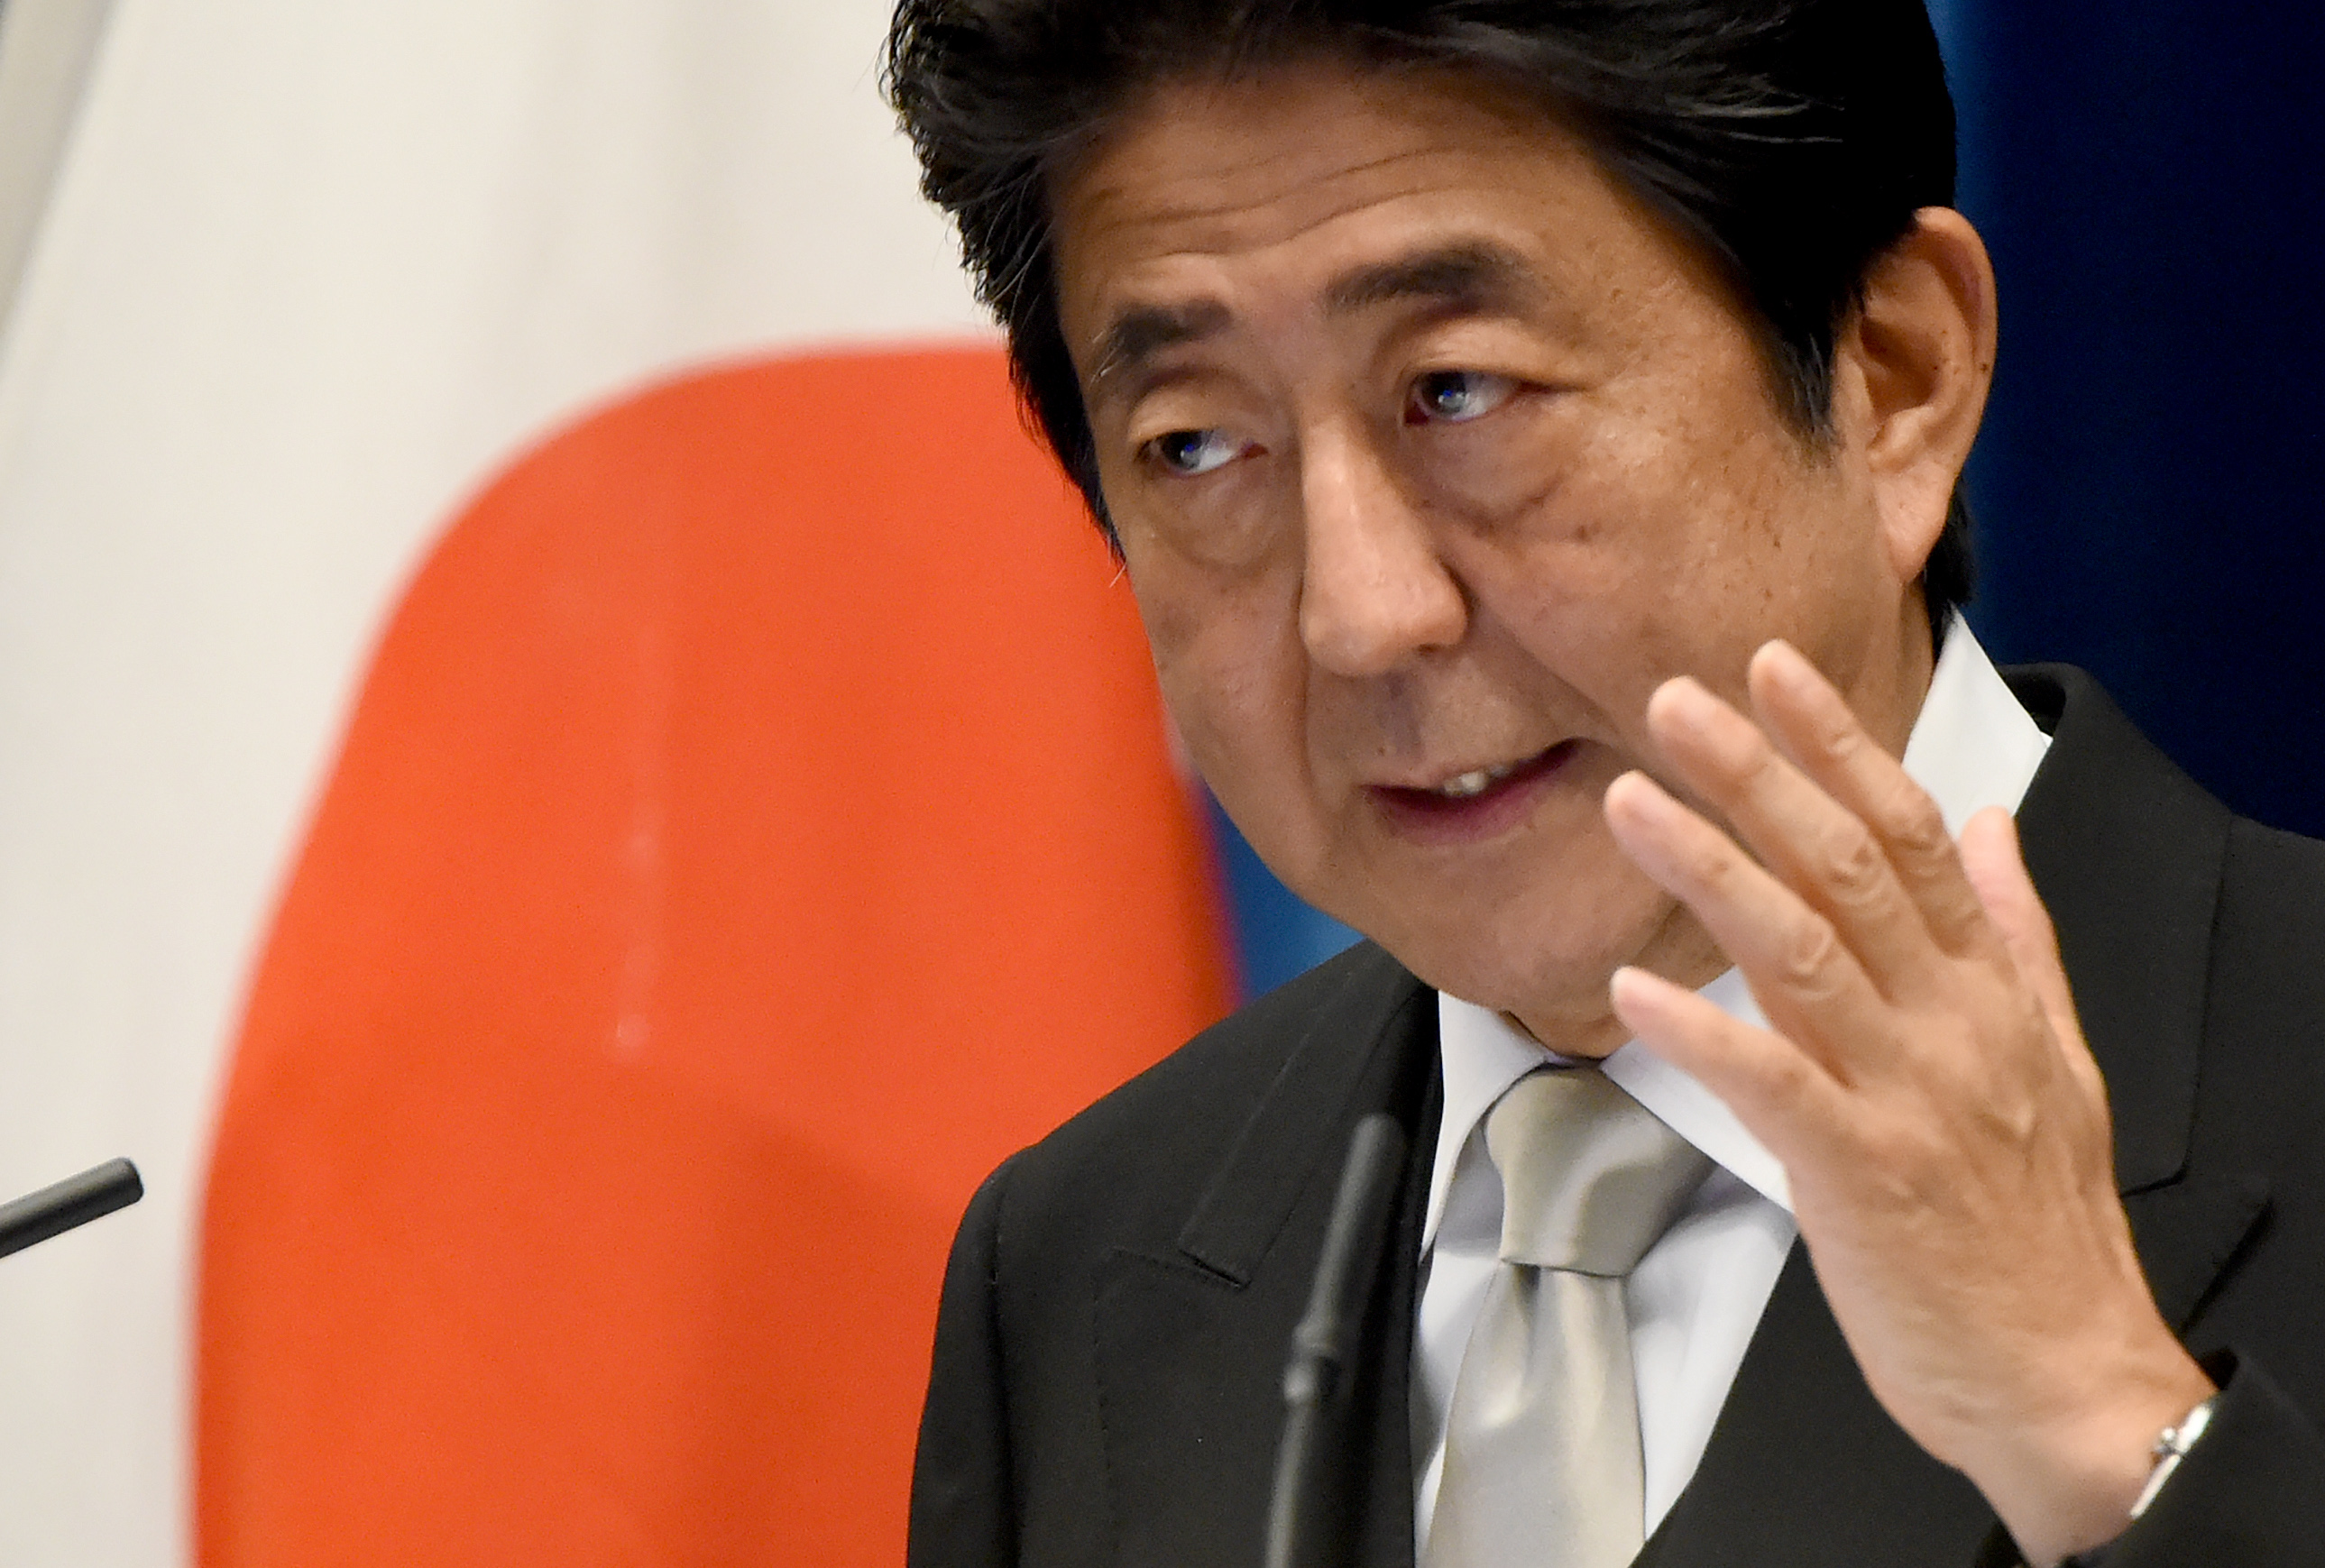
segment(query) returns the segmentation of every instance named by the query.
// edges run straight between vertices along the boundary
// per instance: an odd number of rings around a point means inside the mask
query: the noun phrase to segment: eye
[[[1485,373],[1464,371],[1446,371],[1428,374],[1416,380],[1410,396],[1406,416],[1408,423],[1459,422],[1478,419],[1502,406],[1515,392],[1518,384],[1510,378]]]
[[[1173,430],[1147,443],[1144,450],[1169,473],[1185,476],[1197,476],[1219,468],[1243,454],[1247,448],[1220,429]]]

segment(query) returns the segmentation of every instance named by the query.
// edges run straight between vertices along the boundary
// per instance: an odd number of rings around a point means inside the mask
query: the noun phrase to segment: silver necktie
[[[1428,1544],[1426,1568],[1625,1568],[1644,1546],[1644,1468],[1623,1282],[1709,1172],[1711,1163],[1594,1067],[1538,1071],[1510,1088],[1486,1118],[1486,1142],[1505,1191],[1500,1259],[1464,1353],[1450,1409],[1443,1473]]]

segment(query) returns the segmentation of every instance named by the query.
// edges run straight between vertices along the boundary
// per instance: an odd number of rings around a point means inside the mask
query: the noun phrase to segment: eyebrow
[[[1231,316],[1226,305],[1212,300],[1178,307],[1140,306],[1125,311],[1107,327],[1098,341],[1091,382],[1098,386],[1144,366],[1163,351],[1218,335],[1227,328]]]
[[[1459,313],[1505,309],[1540,294],[1540,286],[1518,254],[1489,242],[1470,240],[1348,271],[1329,284],[1323,297],[1328,315],[1354,315],[1386,304],[1420,300]],[[1175,306],[1136,305],[1118,316],[1098,338],[1090,383],[1098,388],[1143,369],[1165,351],[1217,336],[1226,330],[1233,318],[1226,304],[1207,300]]]
[[[1335,280],[1326,290],[1325,307],[1330,315],[1354,314],[1385,304],[1413,300],[1431,302],[1464,310],[1482,311],[1506,308],[1540,292],[1530,270],[1514,252],[1487,242],[1465,242],[1354,270]]]

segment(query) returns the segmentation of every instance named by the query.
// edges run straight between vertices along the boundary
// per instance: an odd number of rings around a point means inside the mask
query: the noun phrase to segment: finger
[[[1993,807],[1978,814],[1965,828],[1961,849],[1966,875],[2027,985],[2033,990],[2054,1024],[2075,1022],[2071,992],[2059,954],[2054,928],[2024,866],[2015,824],[2006,812]]]
[[[1770,734],[1817,784],[1870,829],[1931,936],[1950,955],[1991,954],[1996,943],[1983,908],[1964,872],[1958,852],[1935,801],[1868,733],[1840,695],[1800,651],[1780,641],[1763,646],[1752,662],[1747,679],[1755,712]]]
[[[1617,844],[1643,872],[1687,906],[1745,975],[1770,1021],[1809,1049],[1843,1081],[1854,1081],[1859,1058],[1885,1056],[1891,1030],[1885,1002],[1830,922],[1752,860],[1733,840],[1635,770],[1610,785],[1603,808]]]
[[[1868,827],[1781,754],[1759,727],[1694,681],[1684,678],[1665,683],[1649,702],[1650,730],[1682,782],[1728,819],[1774,874],[1831,922],[1882,992],[1894,998],[1923,993],[1936,982],[1931,965],[1939,956],[1919,911],[1889,865],[1881,842]]]
[[[2104,1086],[2082,1034],[2071,989],[2061,956],[2054,927],[2025,869],[2015,825],[2008,813],[1997,807],[1979,812],[1966,825],[1960,846],[1966,874],[1992,920],[2022,980],[2033,992],[2052,1027],[2052,1033],[2088,1086]]]
[[[1626,966],[1615,972],[1608,990],[1615,1014],[1630,1032],[1654,1054],[1691,1075],[1728,1108],[1788,1170],[1831,1144],[1833,1130],[1847,1126],[1849,1111],[1845,1091],[1813,1057],[1782,1035],[1746,1025],[1699,995],[1646,971]]]

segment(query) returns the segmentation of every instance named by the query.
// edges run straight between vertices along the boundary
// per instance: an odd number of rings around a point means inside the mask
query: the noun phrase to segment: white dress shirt
[[[1692,1476],[1797,1232],[1783,1167],[1699,1081],[1632,1041],[1607,1058],[1604,1070],[1647,1109],[1712,1159],[1717,1167],[1675,1223],[1647,1254],[1625,1285],[1644,1452],[1646,1534],[1652,1535]],[[1497,1259],[1503,1189],[1483,1144],[1484,1114],[1519,1076],[1558,1059],[1500,1014],[1444,994],[1439,997],[1444,1095],[1426,1226],[1412,1406],[1418,1459],[1416,1538],[1424,1552],[1442,1470],[1447,1411],[1464,1349]],[[1971,815],[1992,805],[2015,811],[2050,745],[1966,627],[1953,623],[1904,758],[1904,770],[1932,795],[1956,835]],[[1757,1026],[1765,1021],[1739,973],[1730,969],[1700,992],[1731,1015]]]

